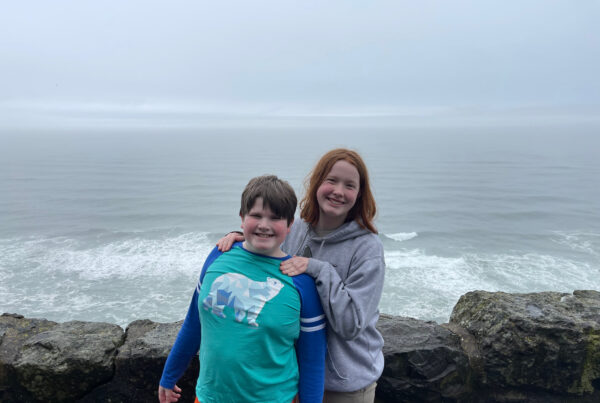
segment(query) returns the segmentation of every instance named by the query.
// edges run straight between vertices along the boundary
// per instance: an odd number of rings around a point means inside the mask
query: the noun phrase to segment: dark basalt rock
[[[36,399],[43,401],[71,401],[86,394],[95,386],[109,381],[113,375],[113,370],[117,347],[122,344],[124,337],[123,331],[119,326],[111,324],[73,321],[59,324],[50,329],[29,338],[24,344],[14,366],[19,383]]]
[[[434,402],[466,400],[470,394],[469,381],[470,371],[468,358],[461,348],[460,337],[434,322],[426,322],[410,318],[381,315],[377,326],[385,340],[384,351],[385,365],[384,372],[378,381],[377,396],[379,400],[386,402]]]
[[[58,325],[57,323],[43,319],[26,319],[22,315],[5,313],[0,316],[0,402],[11,402],[32,401],[34,398],[24,386],[19,382],[15,365],[18,358],[25,343],[32,337],[40,333],[51,329]]]
[[[462,296],[453,311],[450,323],[441,325],[403,317],[381,316],[377,325],[384,338],[385,367],[377,387],[377,402],[600,402],[600,293],[596,291],[576,291],[572,294],[549,292],[526,294],[512,294],[475,291]],[[157,402],[158,383],[165,362],[182,322],[164,324],[144,320],[132,322],[125,331],[115,325],[104,323],[76,322],[57,323],[41,319],[29,319],[13,314],[3,314],[0,318],[0,402]],[[178,384],[185,392],[180,402],[193,402],[199,363],[196,356]]]
[[[90,402],[158,402],[157,390],[164,364],[183,321],[172,323],[158,323],[147,320],[139,320],[131,323],[126,330],[126,341],[120,348],[116,358],[115,375],[111,382],[97,388],[85,397],[83,401]],[[193,402],[195,398],[195,387],[199,369],[197,356],[192,359],[184,376],[179,380],[178,385],[183,390],[180,402]]]
[[[490,393],[490,399],[497,401],[537,401],[541,402],[590,401],[600,401],[600,293],[596,291],[576,291],[572,294],[549,292],[522,294],[512,294],[475,291],[462,296],[452,312],[450,323],[469,332],[476,341],[480,364],[477,389]]]

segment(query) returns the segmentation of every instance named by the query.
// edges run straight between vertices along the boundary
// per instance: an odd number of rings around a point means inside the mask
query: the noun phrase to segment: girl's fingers
[[[282,262],[280,266],[280,271],[285,274],[288,274],[291,268],[289,264],[288,264],[287,261],[283,262]]]
[[[307,268],[308,263],[308,259],[304,258],[294,257],[285,261],[280,264],[280,271],[284,274],[291,276],[299,275],[305,272]]]
[[[229,233],[219,240],[218,240],[216,244],[219,251],[224,252],[225,252],[229,251],[235,242],[240,242],[245,240],[244,236],[240,234],[236,233]]]
[[[217,243],[217,247],[221,252],[225,252],[231,249],[232,243],[233,245],[233,240],[230,239],[229,235],[227,235],[219,240]]]

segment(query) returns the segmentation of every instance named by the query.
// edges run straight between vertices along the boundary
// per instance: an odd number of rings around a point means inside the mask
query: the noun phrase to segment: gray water
[[[4,133],[0,135],[0,310],[59,321],[74,320],[106,321],[123,325],[142,317],[165,323],[183,318],[203,261],[221,234],[239,228],[239,195],[250,177],[271,172],[287,179],[302,196],[304,178],[323,152],[338,145],[359,150],[368,164],[378,208],[376,224],[385,247],[386,281],[380,311],[445,323],[461,294],[476,289],[511,292],[600,290],[600,141],[591,130],[566,128],[370,129],[300,129],[220,129],[189,131],[142,131]]]

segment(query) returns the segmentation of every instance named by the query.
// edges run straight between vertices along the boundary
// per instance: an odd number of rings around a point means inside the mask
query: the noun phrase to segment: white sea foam
[[[392,314],[444,321],[449,315],[451,309],[459,296],[473,288],[485,288],[478,276],[472,270],[462,257],[453,258],[429,255],[421,250],[392,251],[385,254],[387,270],[383,296],[381,306],[382,311]]]
[[[134,319],[149,318],[156,320],[177,320],[184,315],[203,263],[214,244],[208,240],[207,233],[188,233],[160,239],[144,238],[142,234],[133,234],[128,238],[116,240],[104,244],[85,247],[80,241],[64,237],[35,237],[0,241],[0,276],[3,280],[0,286],[0,305],[3,311],[14,312],[61,321],[75,319],[113,322],[124,326]]]
[[[171,236],[158,236],[141,233],[109,234],[109,240],[85,245],[83,241],[65,237],[33,237],[0,241],[0,305],[5,312],[16,312],[33,317],[43,317],[60,321],[77,319],[113,322],[124,326],[136,319],[147,318],[158,321],[176,321],[184,316],[203,262],[214,245],[206,233],[193,232]],[[382,312],[444,322],[448,320],[452,309],[461,295],[472,290],[502,291],[511,292],[557,291],[570,292],[576,289],[600,289],[600,265],[549,254],[533,253],[470,253],[458,252],[453,256],[442,256],[423,249],[386,249],[385,256],[387,268],[381,308]],[[579,233],[577,240],[572,235],[561,237],[575,245],[584,245],[589,239]],[[593,241],[590,246],[595,251]]]
[[[115,279],[134,279],[138,277],[179,275],[198,272],[204,260],[214,245],[207,241],[207,233],[187,233],[172,238],[148,239],[140,235],[86,248],[81,241],[64,237],[40,238],[42,237],[11,241],[0,257],[0,268],[15,265],[25,266],[42,276],[57,272],[74,275],[84,280]]]
[[[549,255],[535,254],[463,254],[458,257],[442,257],[428,254],[421,250],[416,250],[392,251],[385,253],[387,269],[381,308],[382,312],[443,322],[447,321],[454,306],[461,295],[474,290],[517,292],[523,293],[528,292],[551,291],[571,292],[576,289],[600,289],[600,266]]]
[[[412,232],[408,233],[401,233],[387,234],[383,234],[387,237],[392,239],[396,241],[404,241],[412,239],[418,236],[419,235],[415,232]]]
[[[552,240],[558,244],[567,246],[572,250],[585,253],[596,257],[600,256],[600,234],[589,232],[576,232],[554,231],[556,238]]]

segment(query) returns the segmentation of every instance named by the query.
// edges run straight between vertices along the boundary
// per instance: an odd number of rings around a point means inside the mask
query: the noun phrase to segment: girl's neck
[[[341,219],[328,219],[322,215],[321,215],[315,227],[315,231],[318,233],[327,233],[331,232],[335,230],[345,223],[345,219],[339,220]]]
[[[323,230],[315,228],[314,227],[314,231],[317,236],[322,238],[327,236],[331,233],[335,231],[335,229],[331,230]]]

